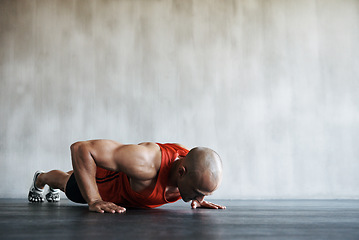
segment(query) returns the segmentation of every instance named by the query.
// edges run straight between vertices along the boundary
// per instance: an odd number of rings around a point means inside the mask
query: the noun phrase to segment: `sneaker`
[[[44,173],[44,171],[36,171],[34,175],[32,184],[30,188],[28,196],[28,200],[31,202],[44,202],[44,199],[43,194],[44,190],[42,189],[37,188],[35,182],[36,184],[37,177],[42,173]]]
[[[49,190],[45,197],[48,202],[59,202],[60,200],[60,190],[58,189],[54,189],[50,187],[49,186]]]

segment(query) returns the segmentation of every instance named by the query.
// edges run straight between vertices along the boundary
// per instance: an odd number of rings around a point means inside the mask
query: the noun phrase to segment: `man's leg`
[[[41,173],[37,178],[35,185],[37,188],[42,189],[47,185],[53,189],[59,189],[65,193],[65,189],[67,182],[71,175],[73,171],[65,172],[58,170],[53,170],[46,173]]]
[[[49,191],[46,195],[47,201],[52,202],[58,202],[60,199],[60,194],[58,189],[65,191],[66,185],[73,171],[65,172],[58,170],[54,170],[46,173],[38,171],[35,173],[32,185],[30,188],[28,199],[31,202],[44,202],[43,193],[43,189],[47,184],[49,187]]]

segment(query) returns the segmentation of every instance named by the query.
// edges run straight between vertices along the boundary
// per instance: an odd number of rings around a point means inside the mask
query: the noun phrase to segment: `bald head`
[[[191,150],[187,155],[184,164],[186,168],[188,175],[193,181],[197,183],[199,187],[205,191],[210,192],[214,191],[219,185],[221,181],[222,177],[222,162],[219,156],[216,152],[209,148],[201,147],[196,147]]]

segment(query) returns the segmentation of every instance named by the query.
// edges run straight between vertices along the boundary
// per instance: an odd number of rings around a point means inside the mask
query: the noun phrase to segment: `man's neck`
[[[173,163],[170,170],[168,180],[168,184],[166,184],[170,187],[177,187],[177,181],[178,175],[177,173],[179,164],[180,164],[183,159],[181,156],[180,158],[179,158],[173,162]]]

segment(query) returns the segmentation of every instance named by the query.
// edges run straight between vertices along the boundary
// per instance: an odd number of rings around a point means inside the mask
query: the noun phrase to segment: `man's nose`
[[[204,200],[204,196],[200,196],[196,197],[196,200],[200,203]]]

